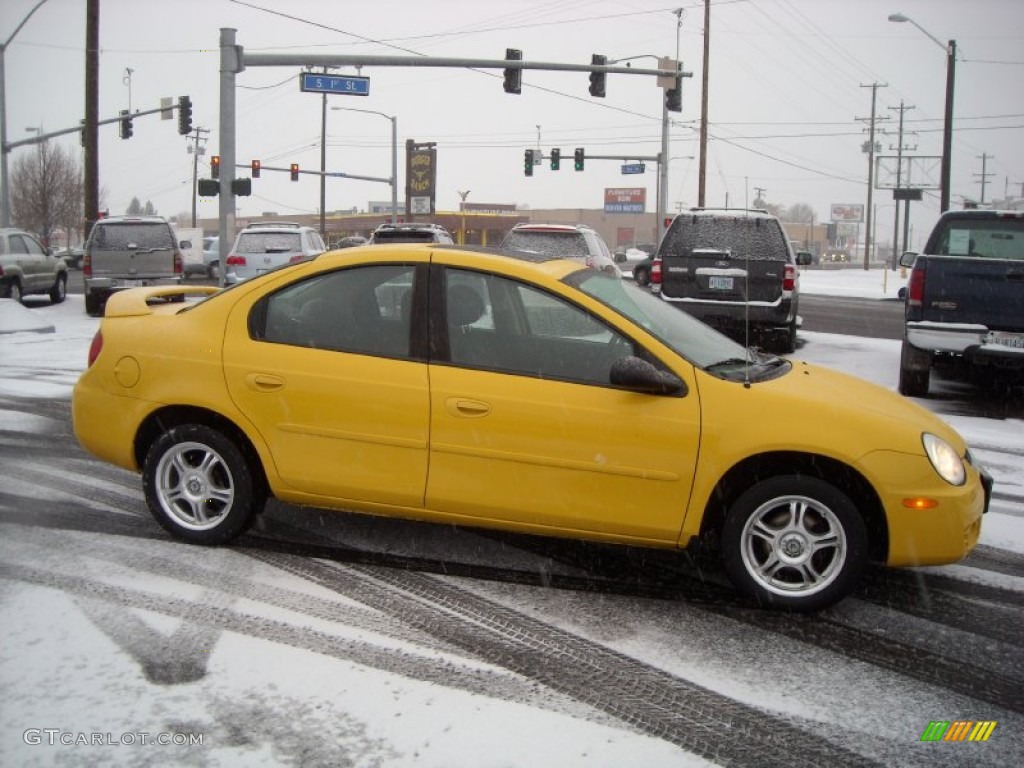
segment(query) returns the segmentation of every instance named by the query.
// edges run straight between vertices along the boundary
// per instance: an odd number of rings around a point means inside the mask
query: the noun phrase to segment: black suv
[[[769,343],[776,352],[789,353],[795,351],[798,322],[799,274],[796,266],[810,263],[809,254],[795,257],[782,226],[776,217],[763,210],[695,208],[675,216],[658,249],[651,267],[651,287],[665,300],[743,343]]]
[[[446,229],[439,225],[427,223],[406,223],[402,224],[382,224],[371,234],[370,243],[374,244],[391,243],[430,243],[453,244],[453,239]]]

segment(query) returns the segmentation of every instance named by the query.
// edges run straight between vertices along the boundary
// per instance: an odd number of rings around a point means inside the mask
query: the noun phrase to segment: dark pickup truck
[[[905,331],[900,362],[899,391],[906,396],[923,397],[928,393],[931,368],[938,368],[982,385],[1004,385],[1024,382],[1024,211],[965,210],[944,213],[934,227],[922,254],[906,253],[901,259],[902,266],[912,266],[905,299]]]

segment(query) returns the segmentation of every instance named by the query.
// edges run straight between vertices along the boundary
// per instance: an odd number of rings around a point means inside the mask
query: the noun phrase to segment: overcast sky
[[[903,12],[940,41],[958,40],[952,204],[981,195],[982,155],[986,155],[986,200],[1022,193],[1024,171],[1024,1],[1000,0],[719,0],[712,3],[707,204],[743,206],[763,188],[766,201],[784,205],[810,203],[821,220],[828,219],[831,204],[866,203],[867,156],[862,152],[874,81],[879,83],[877,113],[893,136],[878,136],[885,154],[895,154],[898,105],[905,103],[906,144],[919,155],[940,155],[947,60],[941,47],[913,25],[888,22],[889,14]],[[682,113],[672,113],[668,209],[697,203],[704,4],[691,0],[674,5],[653,0],[583,1],[378,0],[374,2],[185,0],[101,0],[100,117],[112,117],[130,105],[134,111],[156,108],[162,96],[191,95],[196,124],[213,130],[198,172],[208,176],[208,157],[218,151],[219,29],[232,26],[245,51],[269,53],[350,53],[502,59],[506,48],[521,48],[527,61],[588,64],[594,52],[613,59],[648,54],[674,56],[677,43],[686,72]],[[660,150],[662,92],[648,76],[609,75],[605,100],[589,97],[587,73],[526,71],[522,96],[504,94],[500,71],[375,66],[361,71],[371,79],[369,96],[330,96],[328,105],[370,110],[397,117],[398,139],[438,143],[438,210],[456,210],[463,190],[469,202],[600,209],[605,187],[646,186],[649,210],[654,210],[657,181],[653,162],[644,175],[621,175],[619,160],[590,160],[582,173],[572,171],[572,150],[583,146],[589,154],[653,156]],[[29,126],[51,131],[74,126],[84,114],[85,0],[47,0],[11,41],[5,57],[8,142],[27,138]],[[238,161],[320,168],[320,95],[299,92],[297,66],[249,68],[238,76]],[[136,118],[131,140],[120,140],[115,125],[100,127],[100,181],[110,213],[122,213],[135,195],[169,216],[191,210],[192,157],[174,122],[153,115]],[[327,170],[376,177],[390,176],[390,121],[379,116],[331,110],[327,130]],[[320,208],[317,178],[265,172],[248,199],[239,199],[240,214],[315,212]],[[391,198],[387,184],[329,178],[326,209],[365,209],[369,201]],[[557,173],[539,166],[531,179],[523,175],[523,149],[539,145],[545,153],[557,145],[569,159]],[[0,38],[6,41],[38,0],[4,0],[0,5]],[[924,237],[939,208],[937,190],[911,209],[915,242]],[[891,239],[893,207],[890,191],[876,193],[879,242]],[[199,216],[217,216],[216,201],[200,201]],[[639,59],[634,66],[654,67],[653,59]],[[78,150],[77,135],[63,141]],[[684,8],[679,29],[674,8]]]

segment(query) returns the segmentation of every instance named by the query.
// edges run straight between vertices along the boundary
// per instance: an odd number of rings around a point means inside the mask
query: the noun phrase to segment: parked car
[[[515,225],[503,239],[500,248],[505,251],[517,251],[560,258],[570,258],[614,276],[622,278],[622,273],[605,242],[593,228],[584,225],[529,223]]]
[[[334,252],[279,268],[229,288],[199,287],[208,297],[186,307],[152,303],[189,289],[168,287],[138,289],[113,295],[72,398],[73,431],[88,452],[141,475],[145,498],[155,519],[178,539],[203,544],[226,543],[246,531],[270,495],[286,503],[648,547],[681,548],[707,541],[738,588],[762,604],[807,611],[831,604],[855,587],[869,559],[899,567],[959,561],[977,542],[992,484],[953,427],[892,391],[821,367],[754,353],[635,285],[574,262],[538,254],[382,245]]]
[[[377,227],[372,234],[370,240],[370,244],[399,243],[428,243],[453,244],[453,239],[448,231],[440,225],[429,223],[403,223],[401,224],[383,224]]]
[[[81,270],[83,265],[84,255],[84,249],[80,247],[74,247],[61,250],[54,255],[63,258],[68,268]]]
[[[288,222],[262,222],[248,225],[239,233],[226,261],[225,283],[232,284],[248,279],[290,262],[312,258],[327,250],[318,231],[310,227]]]
[[[1024,384],[1024,211],[962,210],[945,212],[935,224],[922,254],[905,253],[900,265],[911,268],[905,299],[905,332],[901,352],[898,387],[902,394],[915,397],[927,397],[933,367],[981,386],[993,388]]]
[[[86,312],[92,316],[102,315],[107,301],[112,294],[128,288],[155,285],[180,285],[183,275],[183,256],[171,224],[164,218],[157,216],[126,216],[106,217],[95,222],[86,245],[83,265]]]
[[[344,248],[355,247],[367,244],[370,239],[360,236],[346,236],[338,240],[334,247],[339,249]]]
[[[53,255],[32,235],[20,229],[5,228],[0,230],[0,298],[8,298],[21,303],[24,296],[35,294],[47,294],[53,304],[63,302],[66,296],[67,266],[63,258]]]
[[[641,281],[643,279],[644,267],[641,265],[645,265],[649,276],[649,263],[657,247],[651,244],[619,248],[614,254],[613,257],[624,277],[638,279],[635,271],[638,266],[641,266]],[[646,285],[649,280],[645,282],[638,282],[638,284]]]
[[[202,241],[202,254],[201,261],[185,261],[184,268],[185,277],[215,278],[219,276],[219,236],[203,236]]]
[[[742,342],[761,340],[783,354],[795,351],[799,321],[799,274],[797,266],[810,263],[809,254],[796,258],[780,223],[776,217],[762,210],[694,208],[675,216],[659,247],[651,268],[652,289],[666,301]]]

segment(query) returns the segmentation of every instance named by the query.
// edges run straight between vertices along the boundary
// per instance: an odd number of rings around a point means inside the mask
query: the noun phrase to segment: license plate
[[[732,290],[733,286],[733,278],[724,276],[711,276],[709,279],[709,286],[711,289],[722,290]]]
[[[144,285],[143,280],[131,279],[127,279],[122,282],[125,287],[138,287]]]
[[[1018,349],[1024,349],[1024,334],[994,331],[990,331],[985,338],[985,343],[998,345]]]

